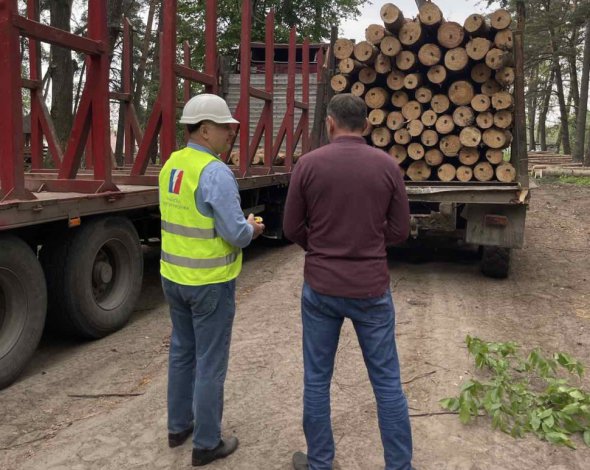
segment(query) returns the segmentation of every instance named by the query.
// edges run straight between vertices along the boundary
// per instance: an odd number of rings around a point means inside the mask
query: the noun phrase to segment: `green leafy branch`
[[[480,415],[490,416],[492,420],[492,427],[516,437],[522,437],[527,433],[533,433],[541,439],[575,448],[575,445],[571,439],[572,435],[580,433],[586,445],[590,447],[590,394],[580,388],[570,385],[566,379],[560,377],[560,371],[576,376],[581,379],[584,373],[584,366],[578,361],[565,353],[557,352],[550,356],[544,355],[540,349],[536,348],[525,357],[519,354],[519,346],[513,342],[501,343],[484,341],[467,335],[466,342],[469,353],[473,356],[477,368],[487,371],[489,380],[481,381],[471,379],[462,384],[459,396],[440,400],[442,408],[458,413],[462,423],[467,424]]]

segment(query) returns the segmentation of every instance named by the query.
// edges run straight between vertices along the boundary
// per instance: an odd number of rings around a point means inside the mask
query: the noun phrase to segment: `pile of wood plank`
[[[333,46],[338,68],[331,80],[331,87],[337,93],[351,93],[364,99],[370,111],[368,116],[370,124],[365,133],[369,143],[386,151],[399,162],[407,179],[414,181],[436,180],[441,181],[480,181],[513,182],[517,176],[514,166],[505,160],[503,150],[511,146],[514,97],[511,90],[516,75],[513,67],[512,18],[508,11],[500,9],[487,18],[479,14],[471,14],[463,24],[445,20],[439,7],[429,1],[420,8],[416,19],[406,19],[398,7],[390,3],[384,4],[380,11],[383,24],[370,24],[365,31],[366,40],[356,43],[351,39],[339,38]]]

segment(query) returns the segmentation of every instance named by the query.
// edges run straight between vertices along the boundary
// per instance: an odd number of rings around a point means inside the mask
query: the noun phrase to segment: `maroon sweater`
[[[340,136],[328,145],[312,151],[299,159],[292,176],[287,198],[284,220],[284,232],[286,237],[306,250],[304,278],[311,288],[322,294],[350,298],[364,298],[380,296],[389,288],[389,276],[386,257],[386,245],[404,242],[409,234],[409,205],[401,171],[397,163],[383,151],[369,146],[361,136]]]

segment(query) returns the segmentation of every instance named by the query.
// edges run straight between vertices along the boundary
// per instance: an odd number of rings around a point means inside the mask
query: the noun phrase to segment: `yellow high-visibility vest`
[[[202,170],[209,164],[217,160],[214,156],[206,152],[187,147],[173,153],[163,167],[159,175],[159,190],[161,221],[161,257],[160,270],[163,277],[179,284],[188,285],[204,285],[224,282],[234,279],[239,275],[242,265],[242,252],[240,248],[232,246],[215,232],[214,218],[203,215],[198,209],[195,196]]]

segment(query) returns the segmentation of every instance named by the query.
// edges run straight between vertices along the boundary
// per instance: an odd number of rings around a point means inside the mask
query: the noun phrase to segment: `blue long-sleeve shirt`
[[[238,185],[233,173],[225,163],[219,160],[208,165],[202,170],[195,198],[196,206],[203,215],[214,218],[215,229],[222,238],[232,245],[241,248],[248,246],[252,240],[254,229],[246,220],[242,211]],[[189,141],[188,146],[193,149],[208,153],[218,158],[218,156],[204,147]]]

